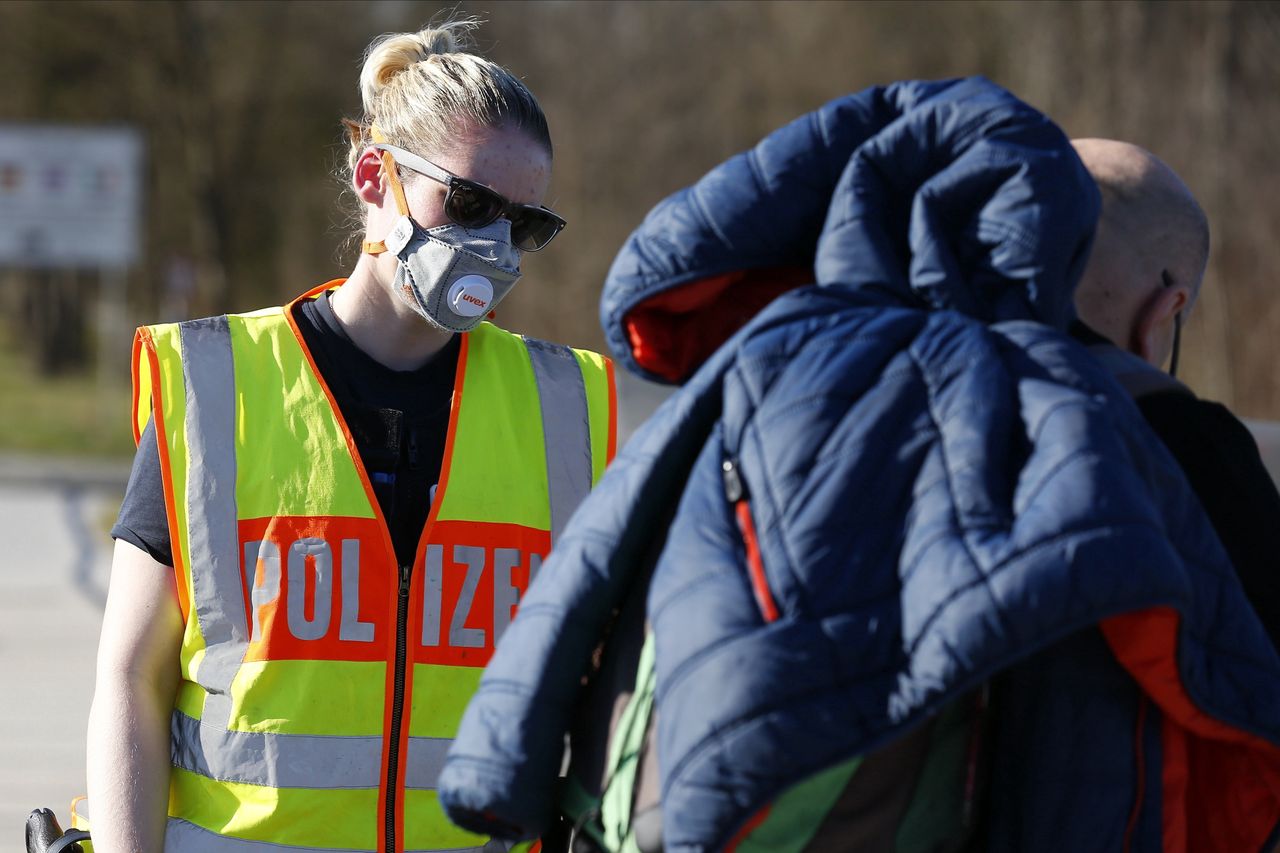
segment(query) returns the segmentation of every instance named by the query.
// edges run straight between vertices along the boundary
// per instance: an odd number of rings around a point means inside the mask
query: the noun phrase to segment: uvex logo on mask
[[[483,276],[473,274],[460,277],[450,288],[448,297],[451,308],[461,317],[476,317],[484,313],[493,300],[493,287],[490,281]]]
[[[395,561],[386,556],[381,533],[373,519],[335,518],[309,519],[274,519],[269,529],[264,520],[241,523],[241,553],[250,638],[247,660],[296,659],[385,660],[388,642],[395,638],[398,583]],[[514,525],[438,522],[411,576],[408,633],[413,661],[478,667],[486,663],[550,545],[547,533]]]

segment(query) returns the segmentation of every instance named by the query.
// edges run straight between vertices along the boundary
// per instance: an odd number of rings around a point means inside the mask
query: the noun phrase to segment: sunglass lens
[[[538,251],[546,246],[564,226],[564,222],[556,215],[543,209],[525,206],[512,215],[512,239],[515,246],[523,251]]]
[[[481,227],[492,222],[501,214],[504,204],[502,197],[488,188],[474,184],[458,182],[452,186],[445,202],[445,213],[454,222],[465,227]]]

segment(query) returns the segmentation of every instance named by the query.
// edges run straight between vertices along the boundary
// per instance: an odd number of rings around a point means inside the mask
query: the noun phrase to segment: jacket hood
[[[726,340],[779,294],[804,284],[851,288],[867,303],[955,311],[983,321],[1032,320],[1064,330],[1074,316],[1072,293],[1086,262],[1100,203],[1098,190],[1063,133],[1044,116],[988,80],[978,77],[963,80],[897,83],[840,98],[782,128],[657,205],[625,243],[606,278],[600,318],[615,358],[639,375],[660,382],[681,384]]]

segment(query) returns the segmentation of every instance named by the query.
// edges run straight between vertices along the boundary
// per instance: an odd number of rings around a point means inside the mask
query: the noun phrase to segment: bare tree
[[[569,229],[545,252],[525,259],[527,278],[502,307],[502,321],[514,329],[592,347],[603,343],[596,317],[600,286],[618,246],[654,203],[784,122],[846,92],[898,79],[986,74],[1049,113],[1072,135],[1114,136],[1143,144],[1171,163],[1204,201],[1214,227],[1214,255],[1206,287],[1188,326],[1186,372],[1194,387],[1253,416],[1280,418],[1280,385],[1274,377],[1280,305],[1269,293],[1269,272],[1276,267],[1280,188],[1272,150],[1280,125],[1280,104],[1273,96],[1280,70],[1280,6],[1237,2],[1138,3],[1120,2],[961,3],[655,2],[465,3],[456,10],[490,19],[478,33],[483,51],[524,78],[546,108],[556,144],[556,171],[549,202],[569,218]],[[172,258],[190,258],[198,272],[193,311],[210,313],[278,302],[347,269],[354,258],[336,254],[344,236],[333,165],[343,156],[338,118],[358,114],[357,76],[362,48],[378,31],[416,29],[442,10],[440,3],[132,2],[18,2],[0,5],[0,118],[54,121],[128,121],[145,130],[149,156],[146,256],[130,285],[138,320],[156,319]],[[82,334],[65,318],[48,323],[50,340]],[[48,298],[50,286],[28,279],[25,292]]]

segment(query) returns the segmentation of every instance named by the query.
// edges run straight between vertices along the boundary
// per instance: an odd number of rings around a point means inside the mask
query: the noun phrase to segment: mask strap
[[[409,210],[402,185],[397,174],[394,161],[390,153],[385,151],[381,151],[381,163],[399,212],[403,216],[409,216]],[[362,246],[362,252],[372,255],[384,253],[387,249],[385,241],[363,241]],[[386,138],[376,126],[370,126],[370,138],[375,142],[386,143]]]
[[[1170,364],[1169,375],[1176,378],[1176,374],[1179,358],[1181,330],[1182,324],[1182,311],[1177,311],[1174,316],[1174,332]],[[1164,269],[1161,273],[1162,284],[1165,289],[1173,287],[1174,283],[1168,270]]]

